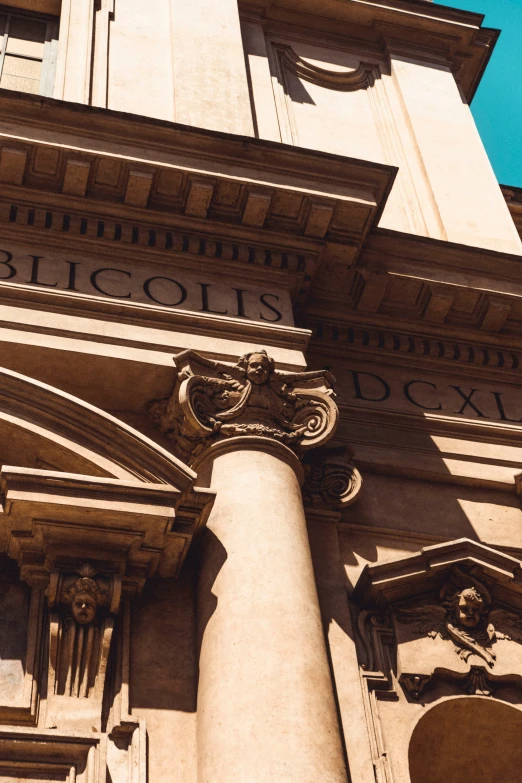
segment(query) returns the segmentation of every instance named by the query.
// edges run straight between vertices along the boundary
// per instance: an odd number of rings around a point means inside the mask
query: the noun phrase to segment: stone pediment
[[[499,551],[466,539],[428,547],[413,555],[390,562],[366,566],[358,581],[353,595],[354,599],[363,609],[359,618],[359,629],[369,657],[370,668],[384,668],[382,662],[396,658],[396,677],[406,690],[417,699],[427,686],[441,680],[448,680],[470,693],[489,694],[502,685],[522,687],[522,573],[519,561]],[[381,672],[381,681],[389,684],[395,678],[391,671]]]

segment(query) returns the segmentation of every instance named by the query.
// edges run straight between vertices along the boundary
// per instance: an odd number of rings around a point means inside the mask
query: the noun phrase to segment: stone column
[[[291,783],[346,783],[346,772],[300,489],[303,475],[299,457],[304,449],[323,443],[333,432],[338,414],[329,392],[330,380],[327,373],[276,373],[273,361],[262,351],[243,357],[235,367],[211,362],[188,351],[175,358],[180,373],[172,399],[156,403],[155,418],[176,442],[180,456],[197,455],[193,461],[201,478],[206,474],[217,495],[207,526],[202,549],[199,597],[200,669],[198,700],[198,783]]]

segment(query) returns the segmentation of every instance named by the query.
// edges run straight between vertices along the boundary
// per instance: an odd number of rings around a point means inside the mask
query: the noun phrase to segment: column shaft
[[[212,469],[212,488],[218,492],[203,546],[199,595],[199,611],[201,642],[198,706],[198,783],[249,783],[269,781],[304,783],[346,783],[346,774],[298,477],[299,464],[290,450],[269,441],[267,450],[243,445],[214,457]]]

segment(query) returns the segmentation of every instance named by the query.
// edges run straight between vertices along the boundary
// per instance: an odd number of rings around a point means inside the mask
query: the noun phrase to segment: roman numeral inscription
[[[357,405],[385,407],[390,409],[420,413],[428,413],[466,418],[516,423],[522,423],[522,399],[518,390],[511,386],[499,387],[445,376],[409,377],[405,371],[398,373],[381,367],[376,373],[372,367],[372,371],[360,369],[350,369],[348,376],[348,390],[346,401]]]

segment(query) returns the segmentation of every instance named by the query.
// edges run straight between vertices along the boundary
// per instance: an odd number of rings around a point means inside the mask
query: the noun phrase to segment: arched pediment
[[[133,428],[107,413],[69,394],[16,372],[0,368],[0,483],[3,505],[0,515],[0,552],[5,552],[21,566],[21,577],[31,584],[46,585],[61,558],[87,560],[99,567],[111,564],[112,571],[120,574],[127,594],[141,589],[146,579],[155,574],[174,577],[178,573],[194,534],[205,522],[213,502],[213,492],[193,486],[196,475],[187,465]]]
[[[88,475],[146,482],[170,484],[183,491],[193,482],[195,475],[191,469],[173,455],[127,424],[105,412],[67,393],[36,380],[4,368],[0,368],[0,459],[1,463],[29,467],[41,467]]]

